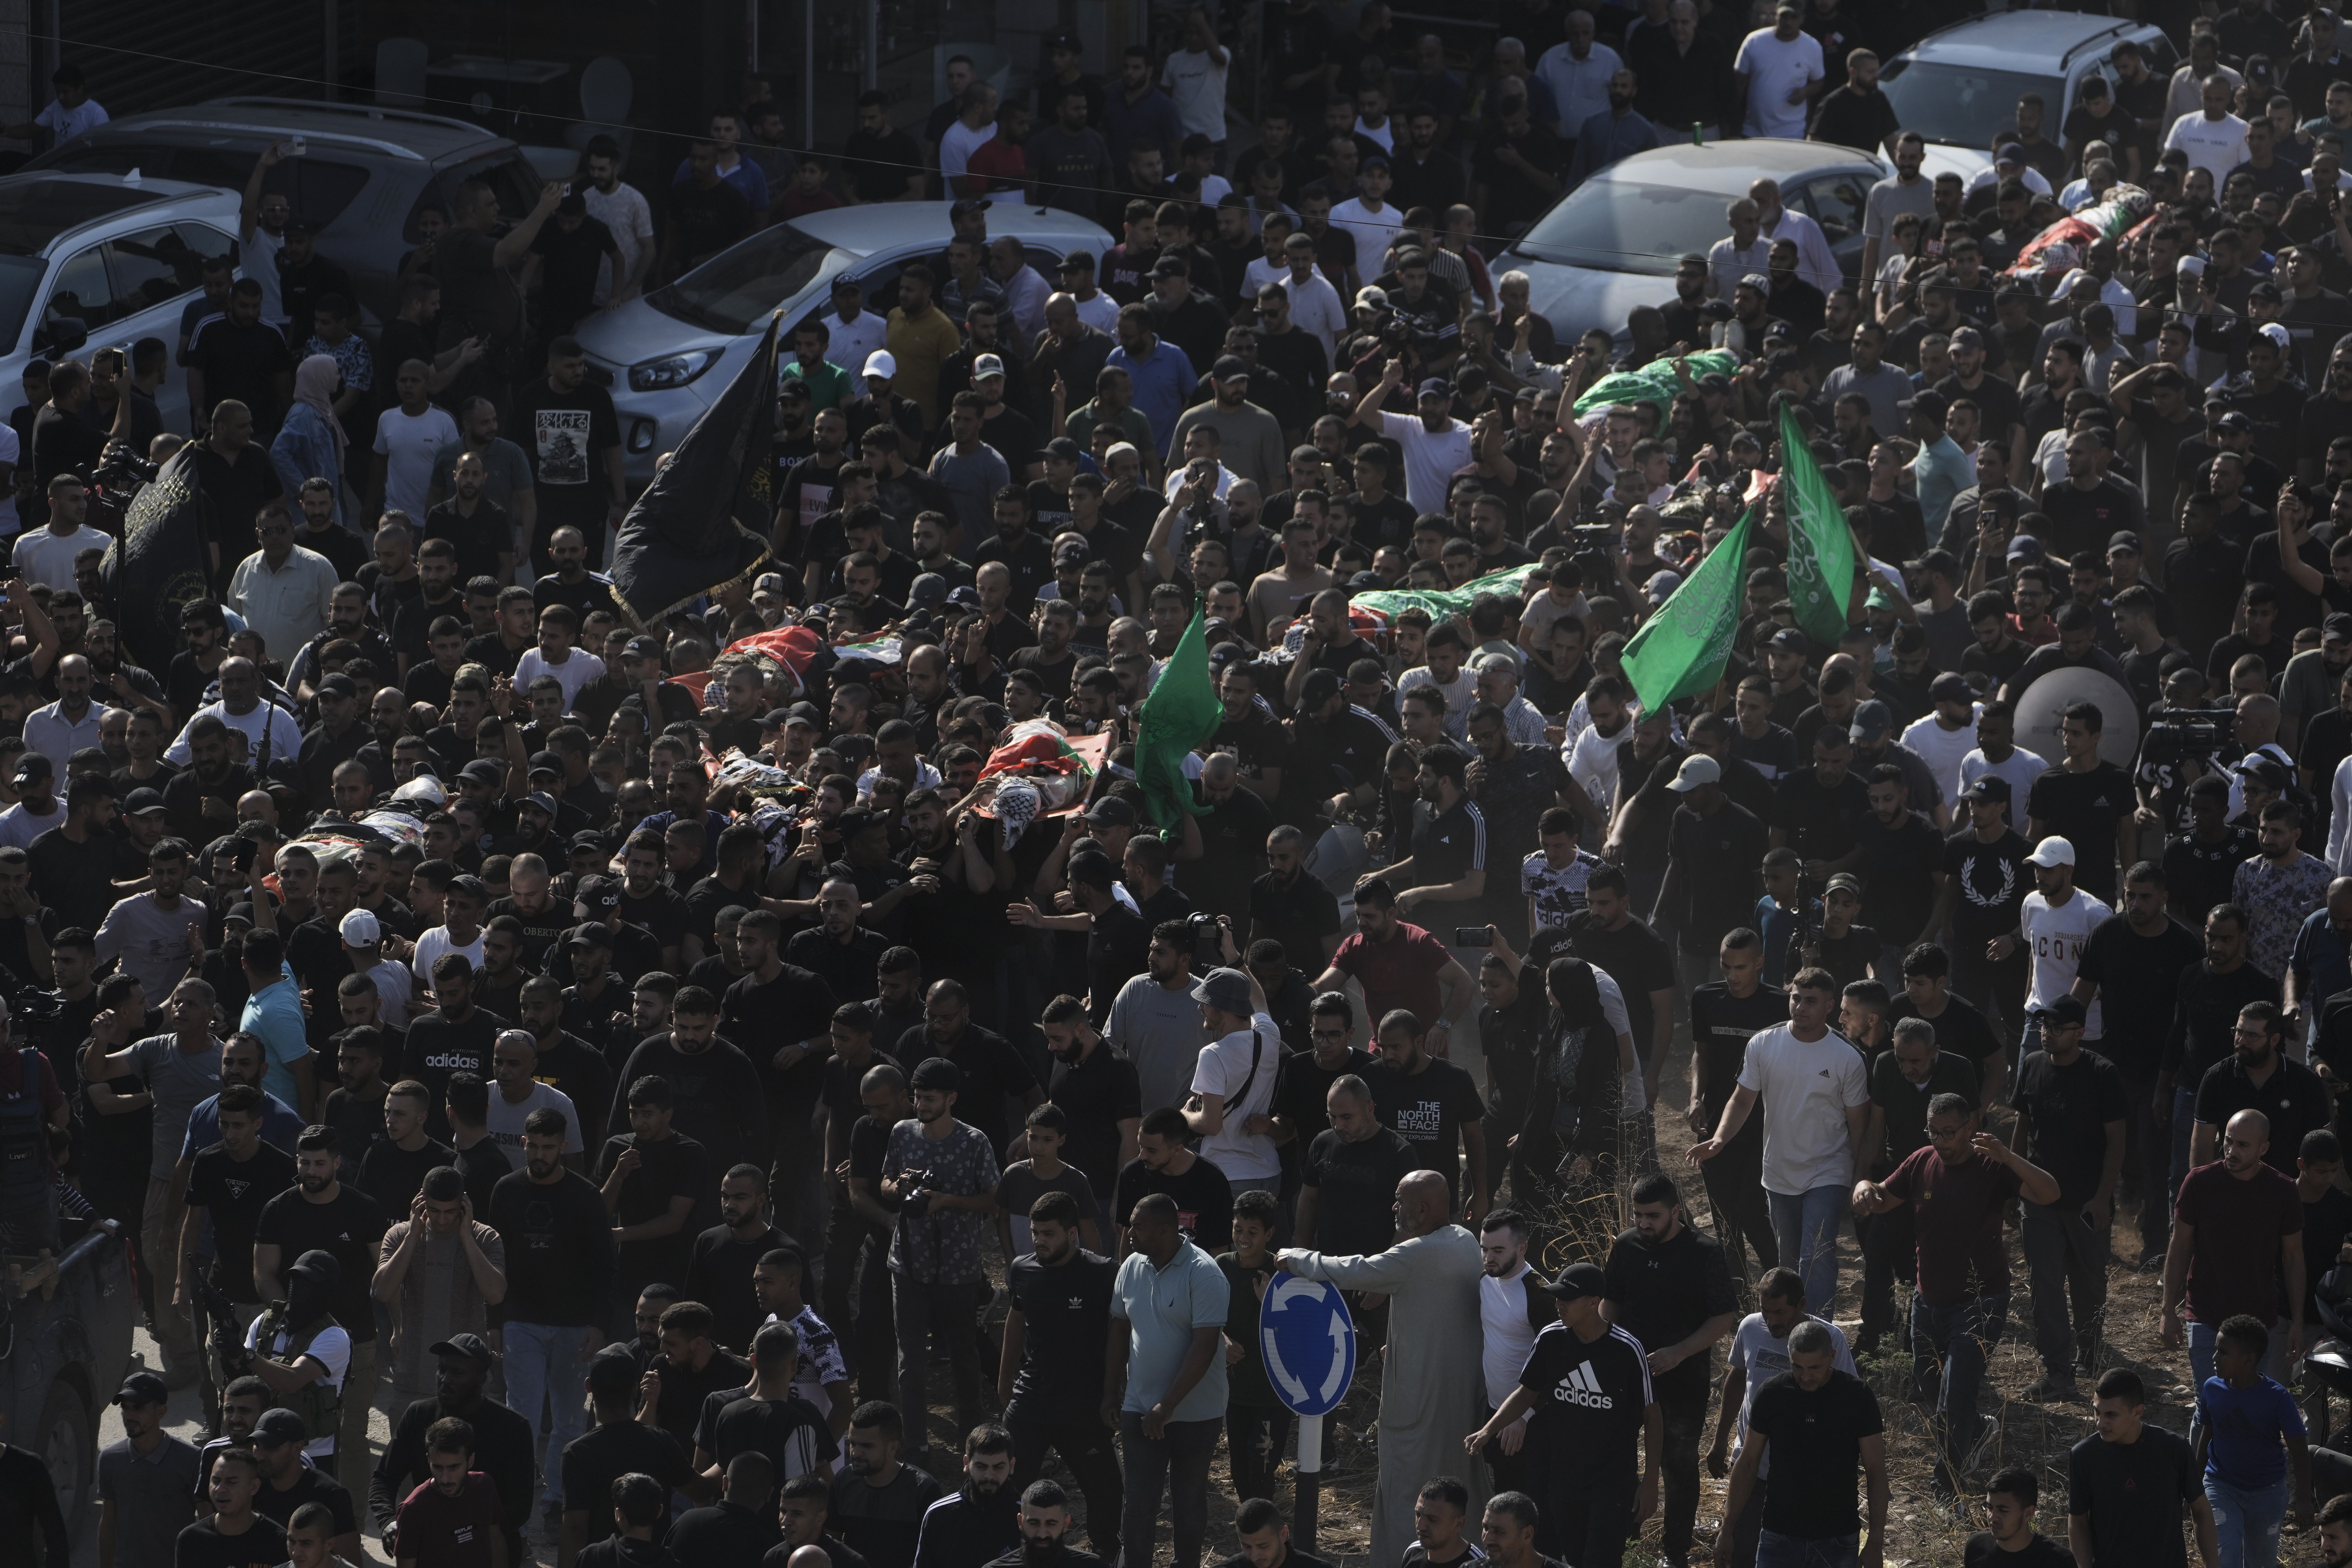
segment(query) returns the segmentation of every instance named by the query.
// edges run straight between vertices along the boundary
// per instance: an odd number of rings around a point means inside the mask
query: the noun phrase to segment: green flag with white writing
[[[1787,591],[1800,627],[1817,642],[1833,647],[1845,631],[1857,560],[1853,536],[1843,512],[1794,416],[1792,405],[1783,404],[1780,416],[1782,458],[1781,491],[1788,534]]]
[[[1746,553],[1754,530],[1755,515],[1752,508],[1639,629],[1622,655],[1622,666],[1646,712],[1709,688],[1722,678],[1738,626]]]

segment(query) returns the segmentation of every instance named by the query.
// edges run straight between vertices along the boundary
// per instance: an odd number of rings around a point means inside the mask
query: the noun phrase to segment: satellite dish
[[[2099,749],[2101,759],[2130,772],[2137,757],[2142,725],[2137,701],[2125,686],[2098,669],[2080,666],[2053,670],[2036,679],[2015,703],[2015,744],[2040,756],[2054,768],[2065,758],[2060,728],[2064,709],[2077,702],[2089,701],[2100,710],[2104,722]]]

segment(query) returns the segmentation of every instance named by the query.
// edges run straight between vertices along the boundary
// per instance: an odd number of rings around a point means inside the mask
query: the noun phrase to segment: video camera
[[[2236,713],[2232,708],[2204,710],[2163,710],[2150,721],[2142,739],[2141,758],[2142,763],[2171,768],[2191,759],[2215,768],[2218,759],[2233,759],[2241,754],[2234,738]]]

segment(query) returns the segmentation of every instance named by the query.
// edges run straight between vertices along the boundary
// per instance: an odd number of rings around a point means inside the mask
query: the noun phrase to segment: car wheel
[[[43,1407],[38,1427],[38,1453],[49,1470],[68,1533],[78,1530],[81,1512],[93,1490],[95,1458],[92,1419],[83,1399],[70,1385],[61,1380],[53,1385]]]

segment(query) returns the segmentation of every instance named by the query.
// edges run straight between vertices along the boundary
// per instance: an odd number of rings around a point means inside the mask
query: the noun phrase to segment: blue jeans
[[[1915,1290],[1911,1308],[1914,1394],[1923,1398],[1932,1387],[1935,1391],[1936,1424],[1947,1457],[1956,1462],[1965,1457],[1979,1432],[1978,1397],[1990,1352],[1997,1346],[2005,1328],[2009,1294],[2002,1291],[1948,1307],[1930,1306]]]
[[[583,1381],[588,1358],[581,1350],[584,1329],[576,1325],[548,1325],[509,1321],[503,1328],[503,1354],[508,1406],[524,1416],[532,1427],[534,1454],[539,1458],[545,1502],[560,1500],[562,1458],[565,1446],[584,1433]]]
[[[1808,1309],[1826,1319],[1832,1317],[1838,1275],[1837,1241],[1841,1223],[1847,1212],[1851,1189],[1842,1184],[1817,1187],[1797,1195],[1768,1192],[1770,1217],[1782,1265],[1795,1268],[1804,1281]]]
[[[1765,1530],[1759,1535],[1755,1558],[1756,1568],[1855,1568],[1858,1562],[1859,1532],[1817,1539],[1800,1538]]]
[[[2278,1568],[2278,1550],[2282,1523],[2290,1500],[2290,1478],[2284,1475],[2268,1488],[2241,1489],[2218,1479],[2209,1472],[2203,1477],[2204,1492],[2213,1513],[2218,1550],[2214,1568]]]

